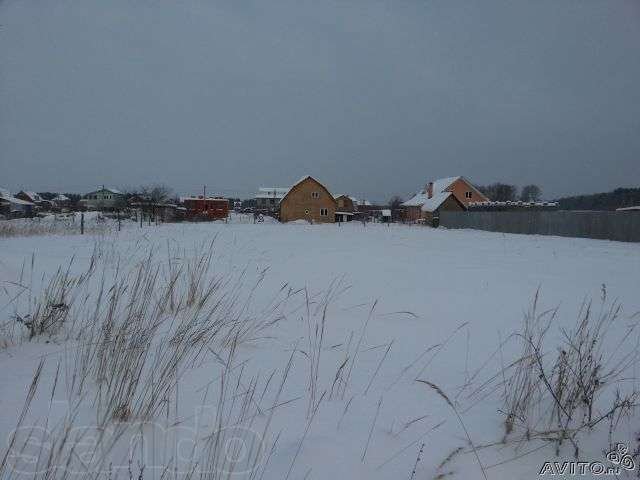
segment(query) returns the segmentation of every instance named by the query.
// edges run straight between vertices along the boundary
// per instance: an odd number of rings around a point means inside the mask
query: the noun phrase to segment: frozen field
[[[584,302],[592,299],[594,318],[620,305],[616,318],[603,324],[608,336],[602,340],[602,369],[624,364],[625,370],[604,379],[595,396],[593,419],[615,405],[614,391],[631,395],[636,389],[640,268],[640,245],[580,239],[522,236],[401,226],[251,224],[238,222],[128,227],[121,232],[100,236],[35,236],[0,239],[0,348],[0,435],[10,449],[2,479],[20,478],[9,466],[28,471],[71,458],[69,469],[58,469],[52,479],[83,469],[103,472],[86,478],[201,478],[200,472],[209,471],[208,478],[329,479],[535,478],[545,461],[573,460],[577,445],[579,460],[604,462],[610,442],[625,442],[631,450],[638,448],[639,423],[617,414],[638,415],[623,408],[561,443],[557,457],[550,416],[554,399],[538,384],[539,397],[505,438],[506,400],[518,386],[510,381],[513,364],[523,353],[522,328],[538,290],[536,315],[558,307],[539,353],[550,373],[560,347],[565,348]],[[13,443],[11,439],[40,360],[44,361],[35,392]],[[27,322],[38,315],[52,324],[29,340],[17,317]],[[59,451],[75,451],[48,461],[49,446],[63,444]],[[48,433],[47,442],[39,442],[32,426]],[[585,415],[578,407],[570,422]],[[46,288],[57,273],[57,288]],[[133,374],[139,381],[122,381]]]

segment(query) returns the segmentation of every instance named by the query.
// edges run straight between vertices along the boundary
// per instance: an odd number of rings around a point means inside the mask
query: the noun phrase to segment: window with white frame
[[[465,191],[465,198],[470,199],[472,198],[472,193],[471,191],[467,191],[466,193]]]
[[[321,196],[320,195],[319,192],[312,192],[311,194],[312,198],[317,199]]]
[[[328,209],[326,208],[321,208],[320,211],[320,215],[323,216],[327,216],[328,214]]]

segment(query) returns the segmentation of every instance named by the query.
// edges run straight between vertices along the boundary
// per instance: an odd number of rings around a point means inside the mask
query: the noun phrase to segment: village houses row
[[[391,208],[375,206],[365,200],[359,200],[349,194],[332,194],[326,186],[314,177],[306,175],[289,187],[260,187],[254,198],[255,206],[252,211],[256,214],[270,215],[284,222],[303,220],[313,223],[349,222],[355,219],[376,219],[380,221],[391,221],[392,213]],[[116,189],[103,187],[82,196],[78,206],[87,210],[119,210],[125,206],[140,209],[151,209],[165,221],[180,219],[213,219],[226,218],[230,207],[228,200],[220,197],[201,195],[180,198],[177,202],[154,203],[138,195],[127,196]],[[462,176],[439,179],[429,182],[412,197],[400,205],[398,211],[392,212],[395,218],[406,222],[431,224],[442,210],[466,210],[470,205],[490,201],[487,197]],[[61,193],[48,201],[36,192],[21,191],[14,195],[5,189],[0,189],[0,215],[27,216],[37,210],[60,211],[70,207],[72,201]]]

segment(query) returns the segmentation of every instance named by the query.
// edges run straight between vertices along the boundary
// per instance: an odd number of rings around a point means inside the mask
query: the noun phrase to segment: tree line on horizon
[[[564,210],[614,210],[621,208],[640,205],[640,188],[618,188],[613,191],[591,194],[561,197],[554,200],[558,205],[559,209]],[[492,201],[540,201],[542,190],[538,185],[532,184],[523,186],[520,190],[515,185],[497,182],[493,184],[476,187]]]

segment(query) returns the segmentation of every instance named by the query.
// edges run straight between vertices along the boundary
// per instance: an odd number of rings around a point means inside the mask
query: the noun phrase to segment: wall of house
[[[465,210],[456,199],[452,195],[445,200],[435,212],[422,212],[423,218],[426,224],[431,225],[433,224],[433,218],[440,215],[443,211],[463,211]]]
[[[124,196],[110,192],[93,192],[95,193],[89,194],[82,199],[82,203],[87,209],[92,210],[113,209],[121,206],[124,200]]]
[[[406,207],[403,207],[403,220],[407,222],[414,222],[422,218],[422,212],[420,206],[410,206]]]
[[[471,202],[488,201],[488,198],[472,188],[470,184],[464,180],[465,179],[460,178],[453,183],[447,190],[452,192],[454,195],[465,207]],[[471,192],[471,199],[466,196],[466,192]]]
[[[292,189],[280,203],[280,221],[287,222],[300,219],[310,220],[314,223],[334,223],[335,219],[336,203],[332,195],[318,182],[310,178],[308,178],[296,185]],[[321,215],[321,209],[327,209],[327,215]],[[313,193],[317,192],[319,198],[314,198]]]
[[[348,212],[353,213],[355,210],[354,204],[352,199],[345,195],[342,195],[336,199],[337,207],[337,211],[344,212]]]

